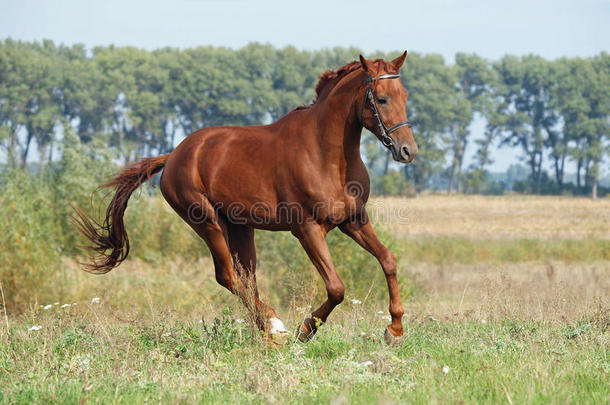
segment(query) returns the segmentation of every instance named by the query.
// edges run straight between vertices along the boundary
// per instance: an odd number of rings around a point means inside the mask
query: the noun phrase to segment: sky
[[[49,39],[64,44],[82,43],[90,47],[98,45],[128,45],[151,49],[168,46],[183,48],[205,45],[238,48],[254,41],[281,47],[289,45],[310,50],[340,46],[355,46],[367,53],[379,50],[386,52],[404,50],[440,54],[451,64],[456,52],[475,53],[492,61],[506,54],[523,55],[533,53],[551,59],[567,56],[591,56],[610,49],[610,0],[581,0],[577,1],[555,0],[514,0],[508,1],[484,0],[422,0],[418,1],[380,0],[325,1],[233,0],[121,0],[0,0],[0,38],[31,40]],[[505,149],[496,152],[492,170],[505,170],[519,152]],[[475,121],[472,129],[475,137],[480,135],[483,125]],[[466,155],[473,155],[472,147]]]

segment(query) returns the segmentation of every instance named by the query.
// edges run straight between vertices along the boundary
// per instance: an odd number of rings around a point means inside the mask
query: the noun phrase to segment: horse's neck
[[[325,163],[342,168],[361,161],[360,152],[360,142],[362,127],[357,111],[358,97],[357,95],[360,83],[360,74],[354,73],[332,90],[319,106],[318,127],[318,141]]]

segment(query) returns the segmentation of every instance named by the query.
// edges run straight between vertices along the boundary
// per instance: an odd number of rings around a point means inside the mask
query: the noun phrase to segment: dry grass
[[[410,265],[404,260],[400,265],[399,281],[403,289],[414,289],[410,283],[416,282],[416,294],[403,300],[405,309],[411,320],[432,317],[440,320],[461,321],[498,321],[503,319],[569,322],[610,312],[610,266],[608,262],[585,263],[524,263],[463,265],[437,265],[426,263]],[[74,261],[64,261],[65,271],[54,282],[63,286],[51,302],[39,302],[30,310],[39,311],[41,307],[54,302],[88,304],[93,297],[99,297],[106,307],[112,307],[120,319],[135,320],[154,313],[153,308],[163,308],[171,313],[174,318],[192,322],[228,307],[244,318],[246,313],[237,299],[215,282],[212,260],[203,259],[196,263],[178,260],[168,261],[161,267],[154,267],[140,260],[129,260],[119,269],[104,276],[94,276],[81,272]],[[311,285],[296,287],[292,293],[280,294],[272,290],[279,285],[263,272],[258,278],[262,298],[276,308],[283,319],[296,323],[305,314],[301,308],[320,303],[323,296],[323,286],[312,267],[310,277]],[[370,286],[374,294],[361,296],[347,289],[345,301],[331,318],[352,310],[351,299],[362,300],[377,311],[387,312],[387,295],[385,283],[378,277],[381,269],[374,267],[361,270],[367,278],[376,277],[377,282]]]
[[[458,265],[443,266],[423,264],[410,267],[409,272],[416,275],[416,280],[422,285],[427,294],[415,298],[406,304],[406,309],[419,316],[431,315],[438,319],[451,320],[474,320],[483,321],[512,319],[567,322],[610,312],[610,265],[606,262],[587,264],[570,264],[557,262],[547,264],[537,263]]]
[[[495,319],[510,318],[547,320],[576,319],[608,308],[610,292],[610,261],[599,261],[599,253],[590,261],[585,261],[586,249],[581,252],[579,261],[562,262],[551,257],[557,249],[536,260],[537,249],[526,250],[535,240],[544,238],[547,243],[567,239],[577,242],[582,238],[593,242],[610,238],[610,199],[597,201],[551,197],[529,197],[438,196],[429,195],[413,199],[386,198],[373,200],[371,206],[376,226],[398,236],[398,247],[407,235],[411,242],[404,243],[408,253],[402,257],[400,282],[404,288],[415,279],[419,293],[406,302],[407,311],[414,315],[431,314],[440,319]],[[237,300],[215,282],[212,260],[205,257],[196,262],[179,258],[147,262],[132,257],[119,268],[105,276],[94,276],[81,272],[73,259],[65,259],[61,269],[45,276],[57,290],[43,302],[33,296],[34,308],[54,302],[88,301],[97,295],[119,311],[148,313],[152,304],[176,311],[179,318],[198,319],[206,306],[221,308],[227,305],[234,305]],[[285,315],[296,316],[295,308],[316,304],[324,295],[323,284],[294,239],[263,239],[264,243],[278,246],[260,246],[259,287],[264,297]],[[356,270],[372,289],[376,301],[371,303],[385,310],[386,289],[379,267],[373,262],[366,262],[366,268]],[[297,269],[270,269],[264,251],[274,256],[283,254],[298,255],[305,264]],[[468,256],[469,249],[464,250],[463,240],[476,240],[478,259],[456,264],[456,258]],[[477,249],[484,245],[485,229],[493,231],[493,251],[480,253]],[[345,246],[341,252],[333,252],[338,266],[345,262]],[[289,267],[297,262],[295,255],[282,264],[274,263],[273,267]],[[347,297],[362,299],[357,292],[348,288]],[[510,249],[512,253],[508,261],[497,255]],[[436,252],[436,256],[417,254],[420,250]],[[448,261],[437,260],[439,255],[451,255]],[[534,238],[530,244],[514,238]],[[402,209],[410,213],[405,217],[396,214]],[[526,261],[518,261],[519,257],[527,257]],[[354,265],[364,265],[357,260]]]
[[[395,234],[403,236],[434,236],[461,237],[481,239],[584,239],[582,238],[610,239],[610,198],[595,200],[584,198],[575,198],[548,196],[515,196],[424,195],[414,199],[396,198],[374,198],[369,205],[369,210],[374,223],[381,224]]]

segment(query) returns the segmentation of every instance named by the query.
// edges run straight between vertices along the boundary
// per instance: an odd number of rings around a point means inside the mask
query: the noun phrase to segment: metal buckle
[[[385,133],[382,133],[382,139],[381,141],[384,146],[388,147],[388,148],[394,144],[392,138]]]

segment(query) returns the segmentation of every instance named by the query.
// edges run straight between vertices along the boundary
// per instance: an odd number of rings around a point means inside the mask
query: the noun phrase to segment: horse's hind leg
[[[259,295],[256,283],[256,253],[254,241],[254,230],[249,227],[232,223],[227,221],[227,236],[231,253],[233,257],[234,266],[248,289],[251,289],[253,294],[258,298]]]
[[[227,221],[228,240],[230,248],[234,261],[234,265],[248,293],[253,296],[254,300],[260,303],[260,307],[259,311],[265,319],[269,320],[269,333],[274,341],[283,341],[288,334],[288,331],[281,320],[277,316],[275,312],[271,307],[259,300],[259,295],[256,280],[256,253],[254,239],[254,230],[246,226],[231,223]]]
[[[178,204],[166,194],[166,199],[178,213],[195,231],[206,243],[211,252],[215,268],[215,276],[218,283],[239,297],[253,317],[259,328],[264,331],[274,332],[278,329],[277,324],[279,320],[272,309],[267,305],[261,302],[256,294],[252,294],[246,287],[232,262],[231,252],[229,247],[228,228],[228,222],[226,218],[217,212],[209,201],[203,194],[193,193],[190,197],[188,193],[181,193],[182,200]],[[248,261],[247,255],[248,249],[243,249],[244,260]]]

